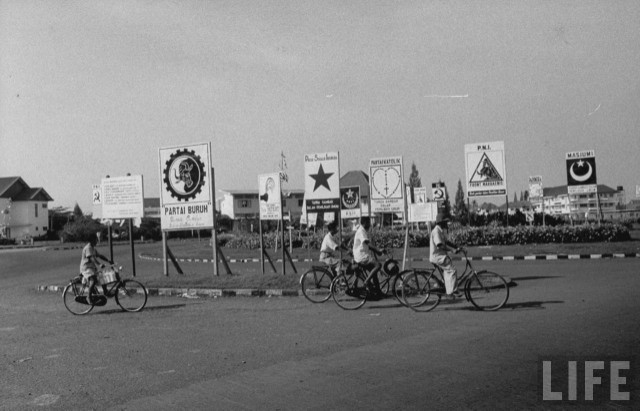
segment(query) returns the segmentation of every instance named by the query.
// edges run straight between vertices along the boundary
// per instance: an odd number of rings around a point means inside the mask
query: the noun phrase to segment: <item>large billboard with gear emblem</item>
[[[186,146],[179,146],[159,148],[160,182],[160,209],[162,230],[204,229],[213,228],[214,224],[213,218],[214,214],[211,165],[211,143],[202,143]]]

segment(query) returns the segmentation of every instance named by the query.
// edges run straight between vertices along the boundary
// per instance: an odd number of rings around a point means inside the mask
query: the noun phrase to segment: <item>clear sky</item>
[[[640,183],[640,2],[636,1],[349,1],[294,0],[286,1],[133,1],[54,1],[0,0],[0,176],[22,176],[31,187],[44,187],[55,200],[51,206],[73,207],[76,202],[86,211],[91,211],[91,188],[106,175],[143,174],[146,197],[159,196],[158,148],[211,141],[217,189],[257,189],[257,175],[277,171],[281,152],[286,155],[290,188],[304,188],[304,154],[339,151],[341,174],[356,169],[367,171],[369,158],[402,155],[407,171],[414,162],[425,185],[442,178],[454,196],[458,180],[465,182],[464,144],[494,141],[505,141],[509,198],[527,188],[529,175],[543,175],[543,186],[566,185],[565,152],[592,149],[596,151],[598,183],[625,187],[628,199],[635,197],[635,185]],[[505,199],[486,198],[499,204]]]

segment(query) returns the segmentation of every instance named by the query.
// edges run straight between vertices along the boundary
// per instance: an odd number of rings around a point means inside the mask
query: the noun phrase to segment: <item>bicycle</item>
[[[345,270],[334,278],[330,287],[330,293],[337,305],[346,310],[354,310],[363,306],[367,300],[372,298],[372,291],[365,283],[368,273],[366,269],[357,263],[353,263]],[[402,303],[401,296],[397,282],[401,275],[399,268],[397,261],[392,258],[391,254],[385,252],[388,257],[378,273],[380,288],[384,296],[393,295],[398,301]]]
[[[473,304],[478,310],[493,311],[500,309],[505,305],[509,297],[509,287],[507,281],[500,275],[487,270],[476,271],[473,267],[465,249],[460,249],[466,262],[464,271],[456,281],[456,286],[463,288],[465,299]],[[442,296],[446,294],[442,268],[434,264],[435,269],[412,270],[403,277],[402,288],[402,297],[410,308],[416,311],[431,311],[439,304]]]
[[[322,303],[328,300],[331,296],[330,288],[332,282],[336,276],[336,273],[328,266],[314,266],[302,274],[299,281],[303,295],[310,301],[313,303]],[[342,260],[341,271],[344,271],[350,264],[347,260]]]
[[[68,311],[75,315],[83,315],[88,313],[96,306],[105,306],[108,298],[115,298],[116,303],[120,306],[123,311],[132,312],[139,312],[144,308],[147,302],[148,293],[143,284],[136,280],[130,279],[121,279],[119,272],[123,269],[112,264],[98,273],[97,282],[90,289],[84,284],[82,275],[79,275],[72,279],[63,291],[63,302]]]

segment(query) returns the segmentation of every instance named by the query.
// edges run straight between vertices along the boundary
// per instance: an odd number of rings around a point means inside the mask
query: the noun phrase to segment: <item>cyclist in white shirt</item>
[[[436,225],[433,229],[430,236],[429,259],[430,262],[442,268],[446,291],[448,295],[458,295],[456,284],[456,270],[448,253],[450,251],[459,252],[459,248],[453,243],[449,242],[444,230],[448,228],[448,220],[443,214],[439,213],[436,218]]]
[[[368,273],[365,283],[375,295],[381,296],[382,292],[380,290],[377,274],[381,268],[381,263],[376,260],[375,255],[381,255],[382,253],[370,244],[370,240],[368,232],[371,224],[369,217],[362,217],[360,223],[354,237],[353,244],[353,249],[354,261],[362,266]]]
[[[340,269],[340,264],[341,262],[339,252],[339,248],[346,250],[345,246],[340,246],[336,237],[339,229],[339,225],[338,221],[334,221],[328,224],[328,231],[323,240],[320,250],[320,261],[328,265],[334,273],[338,273]]]

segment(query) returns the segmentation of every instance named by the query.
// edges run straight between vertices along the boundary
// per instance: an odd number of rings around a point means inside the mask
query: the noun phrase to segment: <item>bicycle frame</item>
[[[466,250],[462,249],[461,252],[463,253],[465,262],[465,267],[461,274],[456,278],[456,282],[455,286],[458,287],[468,281],[471,276],[482,272],[484,271],[477,271],[472,267],[471,261],[468,257]],[[444,274],[443,270],[438,264],[432,263],[434,269],[426,271],[430,271],[433,273],[438,272],[439,276],[433,276],[434,279],[439,282],[439,286],[445,287],[444,282]]]

